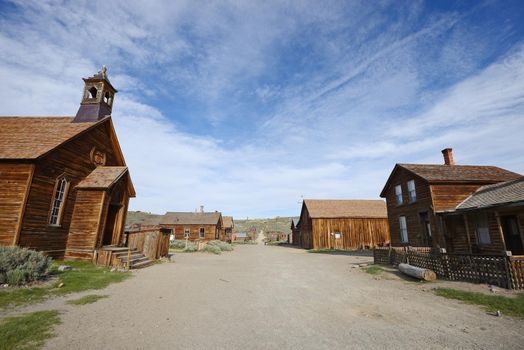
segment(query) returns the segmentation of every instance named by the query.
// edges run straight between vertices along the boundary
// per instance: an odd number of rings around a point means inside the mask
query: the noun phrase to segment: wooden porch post
[[[497,228],[499,232],[500,236],[503,246],[504,251],[507,251],[504,235],[501,222],[499,213],[496,210],[494,213],[496,218],[497,224]]]
[[[467,242],[470,255],[471,253],[472,255],[472,249],[470,236],[469,225],[468,221],[467,214],[463,214],[463,218],[465,227]]]

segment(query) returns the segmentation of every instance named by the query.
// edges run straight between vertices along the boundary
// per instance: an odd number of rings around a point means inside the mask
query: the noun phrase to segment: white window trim
[[[189,238],[190,234],[190,229],[188,228],[184,228],[184,238]]]

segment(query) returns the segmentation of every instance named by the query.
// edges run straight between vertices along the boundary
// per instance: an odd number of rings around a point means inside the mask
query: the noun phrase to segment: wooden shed
[[[384,245],[389,243],[389,231],[387,218],[386,205],[383,200],[312,200],[308,199],[303,201],[299,224],[300,238],[300,246],[307,249],[338,249],[347,250],[374,247],[378,245]]]
[[[421,247],[446,248],[447,244],[442,221],[437,213],[452,210],[482,186],[518,179],[522,175],[493,166],[456,165],[453,159],[452,148],[447,148],[442,151],[444,158],[444,164],[396,164],[389,177],[380,195],[386,199],[392,246],[410,246]]]
[[[42,251],[53,257],[96,261],[99,251],[106,246],[115,246],[121,241],[129,198],[136,195],[110,116],[116,91],[108,80],[105,67],[91,78],[84,79],[85,85],[81,104],[75,117],[0,117],[0,245],[16,245]]]
[[[229,216],[224,216],[223,219],[223,236],[219,238],[221,240],[230,242],[232,240],[232,236],[234,227],[234,222],[233,217]]]

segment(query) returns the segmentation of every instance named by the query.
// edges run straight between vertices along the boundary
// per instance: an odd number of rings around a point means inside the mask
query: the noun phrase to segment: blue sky
[[[119,89],[113,112],[116,129],[138,193],[130,208],[161,213],[168,210],[193,210],[202,203],[207,210],[217,210],[239,217],[299,215],[301,198],[377,198],[395,162],[442,163],[441,149],[452,146],[457,164],[493,164],[524,174],[524,4],[520,1],[379,1],[262,1],[109,1],[0,1],[0,97],[0,115],[75,115],[82,90],[82,78],[93,74],[105,63],[114,86]]]

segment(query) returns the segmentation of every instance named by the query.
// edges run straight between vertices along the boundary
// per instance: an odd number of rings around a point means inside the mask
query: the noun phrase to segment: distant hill
[[[280,231],[286,234],[290,234],[291,232],[290,225],[291,227],[291,219],[299,217],[278,217],[274,218],[254,219],[242,220],[234,218],[234,232],[246,232],[253,226],[257,229],[257,233],[264,229],[264,232],[271,231]]]
[[[298,219],[298,217],[277,217],[275,218],[249,219],[247,220],[234,219],[234,232],[248,232],[251,227],[255,227],[257,229],[257,233],[264,229],[264,232],[271,231],[280,231],[286,234],[290,234],[291,232],[290,225],[291,227],[291,220],[294,218]],[[141,211],[128,211],[126,221],[126,225],[130,225],[136,223],[143,223],[147,219],[159,215],[153,213]]]
[[[146,219],[156,215],[158,215],[150,212],[136,211],[129,211],[127,212],[126,221],[126,226],[129,225],[137,223],[143,223]]]

